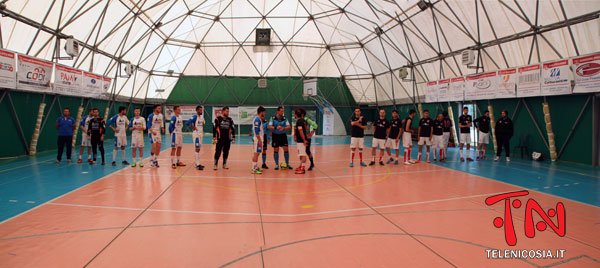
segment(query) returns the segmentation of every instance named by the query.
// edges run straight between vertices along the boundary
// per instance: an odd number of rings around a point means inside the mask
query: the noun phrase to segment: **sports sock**
[[[289,153],[287,150],[285,153],[284,151],[284,156],[285,162],[288,166],[289,164]]]
[[[122,157],[122,161],[125,161],[125,151],[123,148],[121,151]]]
[[[418,161],[422,160],[421,159],[421,155],[422,155],[421,151],[419,151],[418,156]]]
[[[199,163],[199,152],[195,152],[195,163],[198,167]]]
[[[485,149],[483,149],[481,153],[481,154],[482,159],[485,155]]]
[[[279,166],[279,154],[278,152],[274,152],[274,157],[275,165],[278,166]]]
[[[380,155],[379,160],[380,163],[382,161],[382,157],[384,156]]]
[[[310,157],[309,159],[311,163],[311,165],[314,165],[314,161],[313,157]]]
[[[404,159],[406,163],[408,160],[407,156],[408,152],[408,149],[404,149]]]
[[[410,162],[411,158],[411,150],[409,147],[407,154],[408,159]]]
[[[371,161],[374,162],[375,160],[375,155],[372,155],[372,157]]]
[[[470,150],[466,150],[467,156],[467,158],[470,158]]]
[[[82,159],[82,155],[79,155],[78,159],[81,160]]]
[[[180,157],[178,154],[177,159],[177,163],[180,163]]]
[[[171,160],[172,164],[176,164],[175,161],[175,156],[171,156]]]
[[[252,169],[255,170],[257,169],[257,162],[252,162]]]
[[[353,151],[351,151],[351,162],[352,164],[355,156],[355,152]]]
[[[265,164],[266,164],[266,160],[267,156],[266,154],[262,154],[262,163]]]
[[[463,150],[462,149],[458,149],[461,151],[459,151],[460,153],[460,157],[463,158]]]
[[[443,149],[440,149],[439,152],[439,158],[440,160],[443,159]]]
[[[91,159],[91,154],[88,154],[88,159]]]
[[[116,160],[117,149],[113,149],[113,162],[117,161]]]
[[[360,153],[359,151],[359,157],[362,164],[363,161],[363,155],[362,150]]]

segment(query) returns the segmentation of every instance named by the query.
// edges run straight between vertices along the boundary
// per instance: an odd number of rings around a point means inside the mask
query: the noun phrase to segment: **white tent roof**
[[[357,103],[377,103],[408,102],[413,96],[413,82],[402,82],[396,70],[403,66],[415,64],[414,73],[417,83],[416,94],[423,95],[423,82],[468,74],[476,71],[461,64],[460,51],[469,48],[480,48],[480,63],[485,71],[505,68],[600,51],[600,1],[594,0],[479,0],[430,0],[428,8],[421,10],[417,5],[418,0],[159,0],[113,0],[97,1],[75,0],[8,0],[1,21],[1,47],[48,60],[55,58],[56,35],[71,36],[85,44],[81,55],[71,60],[57,59],[59,63],[116,78],[112,93],[133,98],[166,98],[181,75],[216,76],[293,76],[344,77]],[[270,52],[254,52],[255,28],[272,28],[272,47]],[[128,61],[139,67],[132,78],[120,78],[118,61]],[[62,47],[65,41],[61,40],[61,57],[66,56]],[[157,93],[156,89],[164,89],[165,93]]]

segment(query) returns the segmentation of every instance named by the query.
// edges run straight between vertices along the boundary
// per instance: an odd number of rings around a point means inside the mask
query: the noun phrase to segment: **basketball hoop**
[[[308,101],[309,97],[308,95],[303,94],[303,99],[304,101]]]

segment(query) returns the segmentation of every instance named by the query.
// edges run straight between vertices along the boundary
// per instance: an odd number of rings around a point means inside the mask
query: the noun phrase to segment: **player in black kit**
[[[218,166],[218,162],[222,151],[223,153],[223,168],[228,170],[227,160],[229,153],[231,143],[235,143],[235,131],[233,119],[229,117],[229,107],[222,107],[222,115],[216,118],[214,123],[213,134],[213,143],[216,143],[216,149],[214,157],[214,165],[213,169],[217,170]]]
[[[101,155],[102,161],[101,165],[105,165],[105,156],[103,144],[106,125],[104,120],[98,116],[99,112],[98,108],[92,108],[93,118],[88,121],[87,133],[90,138],[93,154],[93,160],[90,165],[96,164],[96,159],[97,151],[99,148]]]
[[[402,131],[402,122],[399,118],[399,114],[397,110],[392,110],[392,118],[390,121],[390,130],[389,135],[386,142],[386,147],[387,155],[390,157],[386,164],[390,164],[392,161],[396,165],[398,165],[399,151],[399,144],[400,138]],[[391,148],[395,149],[395,159],[391,154]]]

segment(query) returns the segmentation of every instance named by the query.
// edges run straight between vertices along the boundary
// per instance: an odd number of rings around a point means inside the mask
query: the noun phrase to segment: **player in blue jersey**
[[[268,128],[268,125],[269,121],[264,118],[263,119],[263,124],[264,136],[263,141],[262,160],[262,169],[268,169],[268,166],[266,165],[267,155],[268,144],[270,140],[271,132]]]
[[[204,166],[200,164],[199,159],[199,155],[202,143],[203,133],[203,128],[205,124],[203,113],[203,107],[199,105],[196,108],[196,114],[190,119],[185,123],[193,129],[193,135],[192,133],[193,140],[195,147],[195,162],[197,170],[203,170]]]
[[[262,174],[262,169],[258,167],[258,157],[262,152],[264,140],[263,139],[265,135],[264,132],[263,121],[265,117],[266,109],[260,105],[257,110],[257,115],[253,121],[252,129],[253,143],[253,147],[252,170],[252,174]]]
[[[132,133],[131,141],[132,153],[133,162],[131,166],[135,168],[137,164],[139,167],[143,167],[143,149],[144,145],[143,134],[146,127],[146,123],[145,118],[140,116],[141,111],[139,107],[134,108],[134,117],[130,121],[129,125],[129,129]],[[136,147],[139,151],[139,162],[137,162]]]
[[[179,166],[185,166],[184,162],[180,162],[181,153],[182,145],[182,135],[183,121],[180,115],[181,111],[181,107],[177,105],[173,107],[174,115],[171,117],[169,127],[169,132],[171,139],[171,158],[172,168],[175,169]]]
[[[151,167],[159,167],[157,159],[160,153],[161,149],[162,136],[165,132],[164,125],[164,118],[161,112],[162,108],[159,104],[154,105],[153,113],[149,114],[147,125],[148,132],[151,144],[152,144],[151,151]]]
[[[122,162],[123,165],[129,165],[125,158],[125,148],[127,144],[127,127],[129,124],[129,120],[126,115],[127,111],[126,112],[126,107],[121,106],[119,109],[119,113],[111,118],[107,123],[110,127],[115,133],[115,143],[113,151],[113,158],[112,165],[116,167],[116,157],[119,146],[121,148]]]

